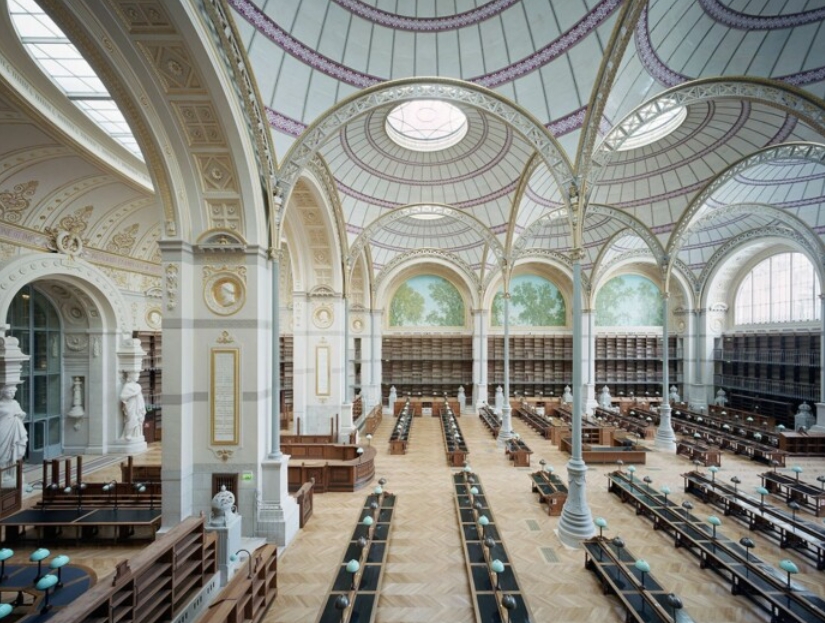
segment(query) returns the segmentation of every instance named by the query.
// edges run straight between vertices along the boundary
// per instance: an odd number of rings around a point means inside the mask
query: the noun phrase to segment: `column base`
[[[676,439],[674,431],[672,427],[671,418],[671,407],[666,403],[659,409],[660,419],[660,423],[656,431],[654,444],[656,449],[665,452],[672,453],[676,453]]]
[[[585,477],[587,470],[586,464],[580,459],[571,459],[568,463],[567,467],[569,479],[568,488],[568,496],[561,513],[557,534],[564,545],[574,548],[581,548],[581,541],[591,538],[596,532],[591,512],[587,504],[585,487],[586,481]]]
[[[497,439],[497,444],[502,447],[506,441],[512,438],[514,433],[512,429],[512,407],[506,406],[501,409],[502,423]]]
[[[599,406],[596,399],[595,384],[585,384],[585,413],[591,417],[595,412],[595,408]]]
[[[120,454],[132,454],[145,451],[148,447],[147,443],[143,437],[142,437],[129,440],[119,439],[109,443],[109,452]]]
[[[289,455],[283,455],[278,459],[266,459],[261,463],[263,484],[261,499],[257,502],[255,528],[256,535],[276,544],[280,547],[287,547],[299,530],[299,509],[295,499],[288,494],[288,471]]]

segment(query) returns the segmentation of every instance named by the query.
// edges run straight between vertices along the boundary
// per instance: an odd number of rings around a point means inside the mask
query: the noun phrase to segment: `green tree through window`
[[[511,279],[510,316],[510,324],[520,326],[564,326],[566,322],[566,307],[563,296],[556,286],[544,278],[534,275],[521,275]],[[494,298],[492,308],[492,325],[501,327],[504,323],[504,303],[503,294],[500,290]]]
[[[639,275],[622,275],[612,279],[603,286],[599,291],[596,298],[596,326],[662,326],[663,319],[660,289],[650,280]]]
[[[404,283],[399,288],[393,298],[390,309],[390,326],[396,326],[415,325],[420,324],[424,314],[425,301],[423,296],[412,288],[408,283]]]

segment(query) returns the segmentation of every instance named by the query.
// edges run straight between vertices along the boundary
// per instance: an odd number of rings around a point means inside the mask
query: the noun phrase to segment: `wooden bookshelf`
[[[473,372],[473,349],[471,336],[391,336],[382,338],[382,395],[387,396],[391,387],[395,386],[398,396],[443,396],[446,391],[449,396],[455,396],[460,385],[464,386],[468,395],[472,394]]]
[[[613,397],[635,396],[640,397],[654,397],[662,392],[663,374],[662,362],[664,353],[661,336],[642,334],[602,334],[595,337],[595,379],[597,394],[602,386],[607,385]],[[680,337],[670,336],[668,341],[669,375],[669,384],[681,389],[683,358]]]
[[[294,403],[293,365],[294,349],[294,340],[292,335],[282,335],[280,338],[280,378],[281,388],[280,397],[281,403],[280,407],[281,413],[281,429],[288,429],[292,418]]]
[[[543,396],[561,396],[565,386],[572,383],[572,361],[573,341],[571,335],[554,335],[550,336],[510,336],[509,341],[509,371],[510,389],[513,394],[530,397]],[[492,394],[496,386],[504,384],[504,338],[500,336],[488,337],[487,361],[488,379]]]
[[[140,340],[141,346],[146,353],[143,359],[139,380],[139,384],[143,388],[147,411],[144,423],[144,436],[148,444],[162,439],[162,332],[134,331],[132,337]]]
[[[787,331],[767,333],[729,333],[715,340],[714,357],[714,383],[717,389],[721,388],[726,391],[730,407],[743,409],[776,418],[777,422],[792,428],[794,415],[799,404],[805,400],[811,404],[819,401],[820,351],[820,333],[816,331]]]

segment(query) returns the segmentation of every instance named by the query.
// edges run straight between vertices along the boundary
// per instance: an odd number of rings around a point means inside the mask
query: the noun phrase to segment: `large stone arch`
[[[243,70],[239,74],[218,46],[226,44],[227,32],[221,33],[216,25],[193,14],[193,7],[182,1],[140,4],[109,0],[82,0],[68,4],[59,0],[45,0],[42,4],[96,70],[130,124],[143,153],[154,187],[163,207],[163,229],[165,239],[180,239],[192,243],[211,229],[231,229],[252,245],[269,246],[267,215],[271,177],[267,163],[273,160],[270,148],[255,133],[254,113],[255,91],[240,99],[237,94],[249,89],[228,86],[243,80]],[[232,30],[220,16],[218,0],[205,2],[206,13],[226,32]],[[238,64],[229,44],[229,55]]]

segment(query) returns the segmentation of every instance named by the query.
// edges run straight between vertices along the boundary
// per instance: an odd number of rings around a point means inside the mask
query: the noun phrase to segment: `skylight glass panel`
[[[439,100],[415,100],[397,105],[386,118],[385,128],[389,137],[397,144],[413,151],[430,152],[445,149],[459,143],[467,133],[467,118],[459,108],[447,102]]]
[[[9,13],[24,47],[45,73],[67,96],[73,103],[96,123],[108,134],[141,160],[143,156],[125,119],[94,70],[59,28],[34,0],[9,0]]]
[[[652,144],[670,134],[681,126],[687,116],[687,108],[683,106],[678,106],[661,113],[653,113],[651,118],[634,129],[617,149],[619,151],[626,151]],[[652,109],[639,111],[640,115],[652,114]]]

